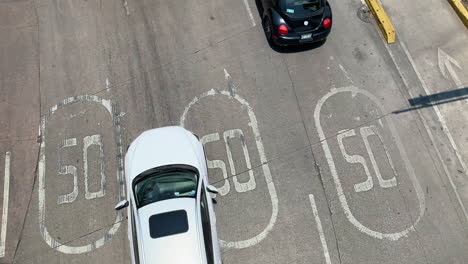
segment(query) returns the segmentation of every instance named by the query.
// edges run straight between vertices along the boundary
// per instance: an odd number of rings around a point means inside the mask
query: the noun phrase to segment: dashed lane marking
[[[5,158],[4,183],[3,201],[2,220],[1,224],[0,243],[0,258],[5,256],[6,237],[7,231],[8,210],[9,202],[9,195],[10,175],[11,157],[11,153],[6,151]]]
[[[329,253],[327,244],[323,230],[320,218],[318,212],[314,196],[313,194],[310,194],[309,197],[313,213],[319,234],[320,239],[322,246],[326,263],[327,264],[331,264],[330,255]]]

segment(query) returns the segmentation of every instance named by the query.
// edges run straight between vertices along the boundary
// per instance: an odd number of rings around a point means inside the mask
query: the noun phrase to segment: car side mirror
[[[219,192],[217,188],[211,185],[207,185],[207,191],[214,194],[218,194]]]
[[[115,206],[115,210],[120,210],[125,208],[128,207],[129,203],[129,201],[127,200],[123,200],[121,201]]]

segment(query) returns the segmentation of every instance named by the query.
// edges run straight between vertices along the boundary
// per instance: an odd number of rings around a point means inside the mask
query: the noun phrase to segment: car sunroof
[[[188,230],[188,225],[187,214],[185,210],[179,210],[153,215],[149,219],[149,224],[150,234],[152,238],[159,238],[187,232]]]

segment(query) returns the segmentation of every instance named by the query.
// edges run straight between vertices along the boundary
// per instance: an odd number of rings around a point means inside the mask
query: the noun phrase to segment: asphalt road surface
[[[143,130],[170,125],[181,125],[197,133],[204,142],[210,166],[209,179],[220,190],[215,207],[224,264],[271,263],[467,263],[468,257],[468,135],[467,131],[468,117],[468,32],[446,1],[382,1],[397,30],[397,44],[386,45],[375,22],[358,0],[330,1],[334,17],[332,33],[326,43],[282,50],[271,46],[265,40],[255,0],[0,0],[0,205],[2,209],[0,235],[0,263],[130,263],[126,215],[118,215],[113,208],[125,195],[122,161],[127,147]]]

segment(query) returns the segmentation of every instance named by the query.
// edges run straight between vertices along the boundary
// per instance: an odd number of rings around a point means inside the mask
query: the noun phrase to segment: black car
[[[295,45],[320,41],[324,41],[330,33],[332,25],[332,14],[330,6],[327,0],[256,0],[261,2],[262,23],[268,40],[279,46]]]

